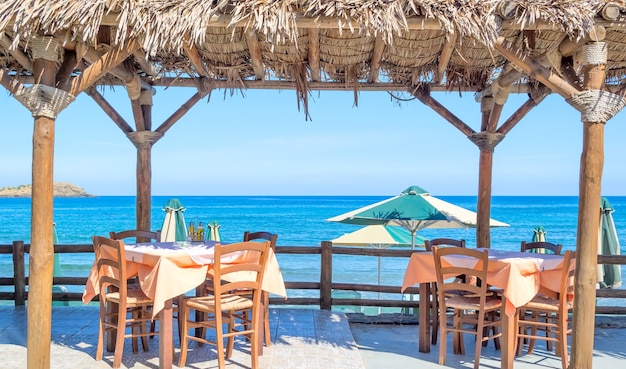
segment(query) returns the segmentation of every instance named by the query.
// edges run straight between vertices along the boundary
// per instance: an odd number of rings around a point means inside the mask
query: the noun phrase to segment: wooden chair
[[[256,369],[258,365],[258,358],[259,342],[257,336],[261,311],[262,283],[270,247],[270,241],[263,242],[243,242],[224,245],[216,244],[215,249],[215,261],[213,267],[214,280],[222,283],[214,283],[214,295],[183,298],[179,307],[183,330],[178,367],[185,367],[188,339],[217,346],[218,365],[220,369],[225,368],[225,358],[231,358],[234,345],[234,336],[243,335],[249,337],[252,369]],[[197,327],[210,328],[216,330],[216,338],[213,342],[205,336],[199,337],[189,334],[189,330]],[[252,324],[247,327],[236,326],[236,315],[248,310],[252,310]],[[244,253],[249,256],[246,261],[230,264],[222,263],[222,260],[239,254]],[[256,277],[232,282],[227,282],[233,274],[242,272],[250,273]],[[191,310],[203,312],[205,319],[201,321],[190,320]],[[251,297],[235,293],[241,289],[251,290]],[[223,323],[227,323],[227,331],[223,332]],[[227,344],[224,348],[224,338],[228,339]]]
[[[270,241],[271,250],[275,250],[278,235],[266,231],[253,232],[245,231],[243,238],[243,242],[256,241]],[[262,297],[263,310],[264,340],[265,345],[269,347],[271,344],[271,337],[269,317],[269,292],[263,292]],[[247,327],[251,322],[250,311],[241,313],[238,317]],[[205,282],[206,293],[214,294],[213,279],[211,278]],[[235,293],[243,295],[250,295],[252,291],[244,290],[239,290]],[[204,330],[200,334],[204,335]]]
[[[104,332],[114,332],[116,336],[113,364],[112,368],[119,368],[121,363],[124,339],[141,337],[144,344],[144,349],[147,350],[147,342],[144,337],[155,336],[159,332],[145,332],[143,328],[151,320],[151,316],[147,313],[153,304],[153,300],[146,296],[140,288],[129,288],[124,247],[123,241],[104,237],[94,236],[92,240],[96,259],[95,261],[98,273],[98,284],[100,292],[100,311],[98,341],[96,355],[96,360],[102,360],[104,345]],[[115,304],[118,309],[107,309],[108,304]],[[133,344],[133,351],[136,352],[136,344],[134,339]],[[126,333],[128,327],[131,327],[130,333]]]
[[[474,369],[478,369],[482,346],[482,342],[501,336],[499,329],[501,325],[499,312],[504,310],[503,300],[495,296],[488,296],[488,284],[486,283],[488,267],[488,250],[481,250],[456,247],[441,247],[434,246],[432,249],[435,261],[438,289],[440,321],[439,325],[441,338],[440,346],[439,365],[445,365],[446,355],[447,333],[455,333],[454,341],[462,339],[462,334],[471,334],[476,336],[476,344],[474,362]],[[458,256],[475,259],[477,268],[449,266],[441,260],[448,256]],[[462,275],[466,276],[465,280],[457,281],[449,276]],[[447,309],[452,309],[453,315],[449,318],[446,313]],[[490,336],[484,332],[496,332]],[[471,283],[472,279],[479,283]],[[462,348],[462,343],[457,345]],[[487,315],[491,319],[486,319]]]
[[[568,318],[573,308],[574,280],[576,259],[575,252],[567,250],[564,255],[563,265],[557,297],[549,297],[538,293],[530,302],[518,308],[516,316],[516,321],[518,328],[518,334],[517,344],[520,348],[523,339],[529,339],[528,354],[532,353],[534,340],[543,340],[556,342],[557,354],[561,359],[563,369],[568,369],[567,335],[571,333],[571,322]],[[536,331],[545,331],[550,335],[539,335]],[[544,318],[540,320],[532,318],[534,314]],[[530,312],[532,317],[528,318]]]
[[[554,254],[561,254],[562,244],[555,244],[547,242],[533,242],[527,243],[523,240],[521,243],[520,251],[523,252],[549,253]]]
[[[277,240],[278,235],[263,231],[259,232],[252,232],[246,231],[244,233],[243,240],[244,242],[253,241],[270,241],[270,246],[273,251],[275,251]],[[265,345],[269,347],[271,344],[271,337],[269,317],[269,293],[264,291],[262,295],[262,301],[264,310],[263,313],[264,335],[264,341]]]
[[[161,230],[154,231],[136,230],[123,230],[125,231],[116,232],[110,231],[109,235],[111,239],[118,240],[133,239],[134,242],[160,242],[161,238]],[[153,319],[150,325],[150,332],[156,332],[156,323]],[[139,288],[138,284],[129,285],[133,288]],[[151,312],[151,308],[146,312]],[[149,338],[154,338],[154,335]],[[134,280],[131,281],[135,282]]]
[[[124,230],[126,231],[114,232],[110,232],[110,238],[117,240],[124,240],[128,238],[134,238],[136,242],[152,242],[150,241],[160,242],[161,238],[161,230],[154,231],[136,230]]]
[[[555,244],[547,242],[532,242],[528,243],[522,240],[520,247],[520,251],[523,252],[544,253],[549,254],[561,254],[562,248],[562,244]],[[543,317],[535,312],[533,313],[528,313],[525,319],[533,319],[539,321],[545,321],[545,317]],[[532,353],[533,347],[534,349],[535,340],[531,340],[525,339],[524,341],[529,344],[529,349]],[[548,351],[552,351],[552,341],[548,340],[546,342],[546,348]],[[532,327],[533,331],[531,334],[536,335],[536,327]],[[521,345],[519,345],[517,355],[521,354]],[[551,334],[545,329],[540,329],[545,331],[545,335],[548,336]]]
[[[438,302],[437,283],[431,283],[431,342],[434,346],[437,342],[439,328],[439,311]],[[426,251],[432,251],[432,246],[445,247],[459,247],[466,248],[466,241],[462,239],[459,240],[447,238],[437,238],[430,240],[425,240],[424,243]]]

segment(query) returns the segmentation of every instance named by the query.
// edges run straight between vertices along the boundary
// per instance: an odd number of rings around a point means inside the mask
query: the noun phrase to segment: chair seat
[[[528,309],[541,310],[545,311],[558,312],[559,308],[559,300],[541,295],[536,295],[533,299],[523,306],[523,308]],[[573,301],[568,301],[567,304],[567,309],[573,309]]]
[[[453,308],[458,309],[464,309],[468,310],[480,308],[480,297],[471,297],[458,295],[446,299],[446,305]],[[500,308],[503,302],[498,298],[492,297],[488,297],[483,308],[486,310],[492,310]]]
[[[252,300],[246,297],[236,294],[223,294],[221,297],[221,310],[243,310],[252,308],[253,304]],[[215,311],[215,296],[203,296],[201,297],[197,297],[186,299],[185,302],[187,306],[193,309],[205,311]]]
[[[126,299],[128,305],[141,305],[152,304],[153,300],[146,296],[141,289],[128,289]],[[116,303],[120,302],[120,292],[111,292],[106,294],[106,299]]]

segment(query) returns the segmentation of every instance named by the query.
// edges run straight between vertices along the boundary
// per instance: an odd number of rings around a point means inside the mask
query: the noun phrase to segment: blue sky
[[[437,196],[477,195],[479,151],[463,134],[419,101],[393,102],[388,92],[360,92],[358,107],[353,105],[353,92],[313,92],[308,106],[313,121],[305,121],[304,111],[298,111],[295,91],[247,91],[243,93],[218,90],[199,102],[154,145],[152,175],[153,194],[168,196],[205,195],[395,195],[410,185],[419,185]],[[527,115],[495,149],[493,168],[493,195],[577,195],[582,136],[581,115],[563,101],[561,97],[553,93]],[[74,103],[59,114],[56,123],[54,180],[71,182],[96,195],[135,195],[136,150],[121,131],[86,94],[81,94]],[[3,139],[0,148],[0,187],[31,183],[31,169],[33,120],[30,113],[7,93],[0,94],[0,134]],[[605,130],[605,160],[602,195],[611,196],[626,195],[626,145],[622,142],[626,136],[625,116],[623,111],[607,123]],[[432,93],[434,97],[475,130],[480,129],[480,106],[471,94],[462,97],[457,93]],[[153,128],[157,127],[194,93],[191,89],[171,88],[166,90],[158,89],[154,97]],[[108,89],[101,92],[134,128],[130,106],[124,87]],[[526,100],[526,95],[511,95],[502,116],[502,122]]]

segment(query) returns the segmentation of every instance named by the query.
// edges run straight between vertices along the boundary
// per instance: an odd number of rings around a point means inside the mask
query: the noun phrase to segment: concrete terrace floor
[[[466,339],[466,355],[448,354],[446,366],[438,365],[438,346],[433,346],[430,354],[419,353],[417,346],[417,324],[372,324],[370,319],[348,318],[343,312],[325,311],[309,309],[272,308],[271,316],[272,346],[264,348],[264,354],[260,358],[260,368],[271,369],[309,368],[344,369],[417,368],[423,369],[446,368],[473,368],[473,339]],[[103,361],[94,361],[97,336],[98,308],[93,306],[53,307],[53,316],[51,358],[51,368],[68,369],[111,368],[112,353],[106,353]],[[26,309],[22,307],[0,306],[0,369],[26,369]],[[626,323],[622,317],[612,318],[598,317],[597,322],[593,366],[597,368],[622,368],[626,360]],[[158,368],[158,337],[150,342],[150,351],[133,354],[130,349],[130,342],[126,343],[121,368]],[[519,369],[542,368],[561,368],[561,361],[552,353],[545,351],[545,345],[540,341],[534,354],[516,358],[515,367]],[[200,369],[217,367],[216,355],[210,345],[198,346],[192,342],[186,367]],[[226,363],[228,368],[250,368],[249,345],[243,341],[238,341],[232,361]],[[500,368],[499,353],[491,344],[483,349],[480,363],[483,368]],[[174,365],[176,369],[177,358],[176,354]],[[362,324],[356,321],[369,321]]]

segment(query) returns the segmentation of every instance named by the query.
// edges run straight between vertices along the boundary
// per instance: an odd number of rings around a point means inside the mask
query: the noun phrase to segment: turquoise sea
[[[223,242],[240,241],[245,230],[265,230],[279,234],[278,246],[313,246],[355,230],[360,227],[328,222],[324,219],[388,198],[383,196],[183,196],[178,198],[186,208],[185,215],[187,223],[216,221],[221,225],[220,232]],[[517,251],[522,240],[530,241],[535,226],[542,225],[547,230],[546,241],[563,244],[565,249],[575,249],[578,205],[578,197],[540,197],[496,196],[492,199],[492,218],[510,224],[510,228],[491,228],[491,248]],[[54,203],[54,217],[60,244],[90,244],[92,235],[108,235],[108,232],[135,228],[135,196],[108,196],[91,198],[55,198]],[[0,245],[10,244],[15,240],[22,240],[29,244],[31,200],[22,198],[1,198],[0,203]],[[333,280],[337,282],[377,283],[378,263],[375,257],[335,256]],[[286,281],[314,281],[319,279],[319,256],[277,255]],[[93,255],[61,255],[61,268],[63,276],[86,276],[93,261]],[[385,285],[401,285],[407,260],[396,258],[383,259],[380,282]],[[418,233],[425,238],[447,237],[465,239],[469,247],[476,246],[474,229],[425,229]],[[616,210],[613,215],[623,252],[626,245],[626,197],[607,197]],[[155,196],[152,200],[152,229],[161,229],[165,214],[162,208],[170,196]],[[439,196],[444,200],[472,210],[476,209],[476,196]],[[0,255],[0,276],[12,276],[12,262],[9,255]],[[290,295],[301,295],[302,291],[290,291]]]

